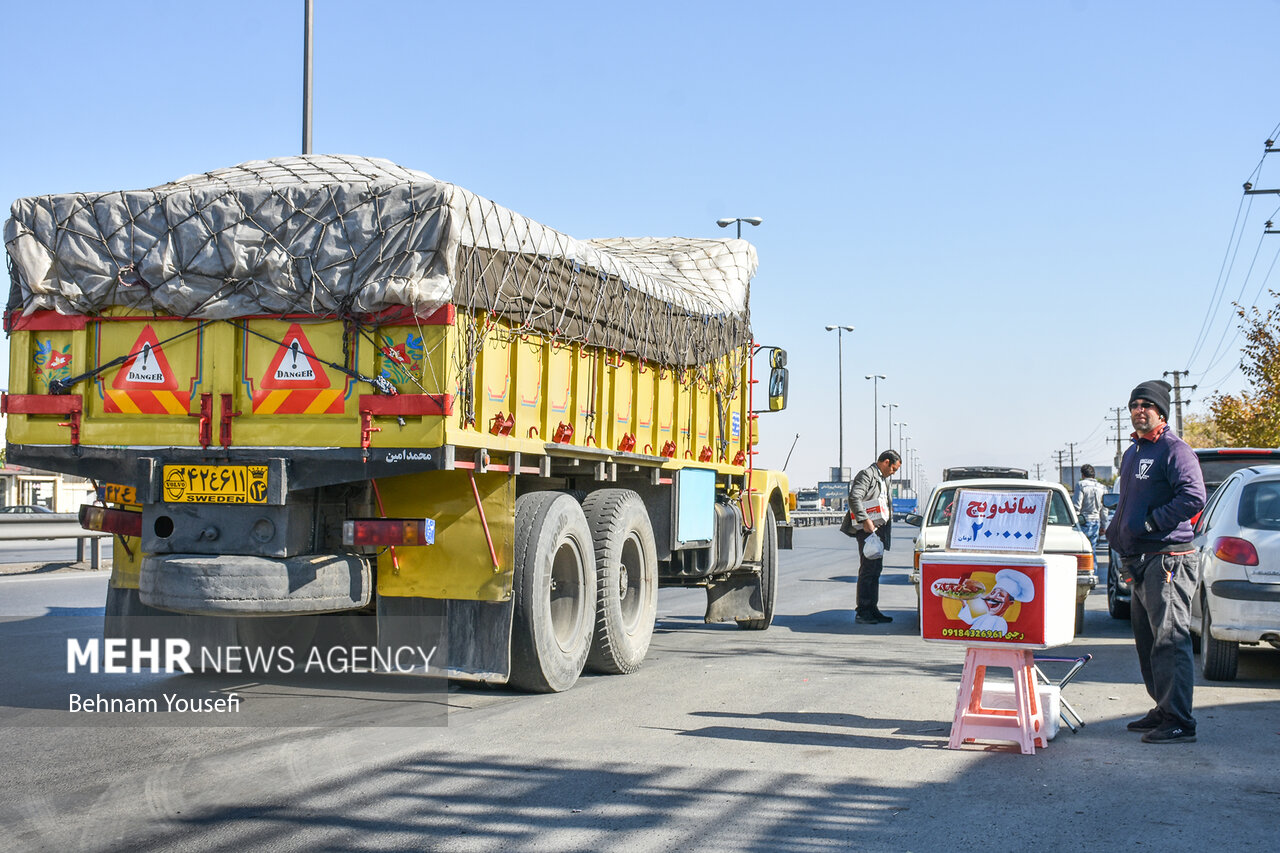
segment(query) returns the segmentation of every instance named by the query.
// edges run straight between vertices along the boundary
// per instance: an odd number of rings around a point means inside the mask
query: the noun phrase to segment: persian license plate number
[[[105,483],[99,489],[99,498],[105,503],[123,504],[137,506],[135,487],[109,483]]]
[[[173,503],[262,504],[267,502],[267,466],[205,465],[165,465],[163,469],[164,485],[164,500]]]

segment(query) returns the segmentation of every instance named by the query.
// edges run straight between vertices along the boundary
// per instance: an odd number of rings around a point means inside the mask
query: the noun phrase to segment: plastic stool
[[[1023,754],[1034,754],[1036,745],[1047,746],[1043,714],[1037,697],[1034,656],[1031,650],[1009,649],[968,648],[948,748],[957,749],[965,743],[981,739],[1012,741],[1018,744]],[[1013,672],[1014,710],[982,707],[983,684],[987,667],[1008,667]]]

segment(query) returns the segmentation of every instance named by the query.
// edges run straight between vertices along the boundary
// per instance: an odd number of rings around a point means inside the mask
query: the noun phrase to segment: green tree
[[[1180,436],[1192,447],[1217,447],[1232,446],[1233,443],[1229,437],[1219,426],[1216,420],[1210,415],[1187,414],[1183,419],[1183,432]]]
[[[1256,306],[1246,310],[1237,305],[1237,313],[1242,322],[1242,331],[1246,342],[1242,348],[1241,370],[1251,386],[1237,395],[1215,394],[1209,401],[1210,412],[1225,446],[1280,447],[1280,303],[1263,314]],[[1268,290],[1273,299],[1280,300],[1280,292]]]

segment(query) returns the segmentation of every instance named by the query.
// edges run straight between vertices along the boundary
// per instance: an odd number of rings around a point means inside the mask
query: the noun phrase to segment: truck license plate
[[[267,502],[267,466],[203,465],[165,465],[163,469],[165,501],[174,503],[262,504]]]
[[[98,497],[105,503],[121,504],[134,506],[138,505],[134,487],[110,483],[106,483],[98,488]]]

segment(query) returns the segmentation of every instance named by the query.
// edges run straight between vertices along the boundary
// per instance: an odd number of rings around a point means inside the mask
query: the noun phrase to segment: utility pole
[[[1035,479],[1038,480],[1042,479],[1041,470],[1041,463],[1035,463]]]
[[[1071,486],[1074,491],[1076,483],[1075,476],[1074,448],[1077,442],[1069,442],[1068,447],[1070,450],[1070,460]]]
[[[1173,376],[1174,406],[1176,419],[1174,428],[1177,435],[1182,438],[1183,432],[1182,408],[1183,402],[1190,403],[1189,399],[1184,401],[1181,396],[1183,390],[1191,391],[1196,389],[1197,385],[1183,386],[1179,383],[1182,376],[1189,376],[1189,371],[1166,371],[1163,376]]]
[[[1059,475],[1059,483],[1063,482],[1062,470],[1063,468],[1063,458],[1067,451],[1060,450],[1056,452]]]
[[[1125,407],[1115,407],[1113,411],[1115,415],[1116,423],[1116,448],[1113,474],[1118,476],[1119,471],[1123,455],[1122,441],[1123,433],[1122,420],[1122,415],[1125,411]]]

